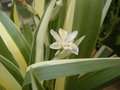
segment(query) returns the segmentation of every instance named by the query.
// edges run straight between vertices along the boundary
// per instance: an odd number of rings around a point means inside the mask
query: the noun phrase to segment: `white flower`
[[[76,36],[77,36],[78,32],[79,31],[75,31],[69,34],[68,33],[68,32],[60,28],[59,31],[59,35],[57,34],[58,33],[52,30],[50,32],[52,36],[53,36],[56,41],[57,42],[55,42],[52,44],[50,46],[51,49],[62,49],[62,48],[66,50],[69,50],[73,53],[77,55],[78,55],[78,52],[79,50],[76,44],[74,43],[73,43]]]

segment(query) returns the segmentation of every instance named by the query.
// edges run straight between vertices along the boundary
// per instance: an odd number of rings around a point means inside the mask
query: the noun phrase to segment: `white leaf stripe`
[[[22,90],[22,87],[20,85],[15,79],[7,70],[0,62],[0,74],[1,72],[0,77],[0,85],[2,86],[7,90]]]
[[[69,6],[67,12],[67,13],[64,24],[64,28],[63,29],[67,30],[69,32],[73,31],[72,30],[74,18],[75,7],[76,5],[76,0],[69,0],[68,2]]]
[[[4,13],[0,12],[0,20],[6,29],[6,31],[10,36],[14,42],[18,47],[23,57],[24,57],[27,64],[29,63],[30,47],[29,46],[22,34],[21,34],[19,30],[17,30],[17,28],[9,18],[10,17],[7,17]]]
[[[51,1],[45,13],[40,25],[36,38],[36,43],[37,41],[36,46],[36,54],[35,58],[36,62],[38,62],[43,61],[44,57],[44,50],[43,50],[44,48],[44,44],[45,36],[48,24],[53,10],[56,0],[51,0]]]
[[[0,21],[0,35],[5,44],[15,59],[18,63],[20,67],[20,69],[23,75],[25,73],[27,66],[27,65],[24,58],[16,44],[11,37],[4,27]]]
[[[30,67],[32,67],[32,68],[37,75],[40,81],[41,80],[48,80],[57,78],[61,77],[70,76],[82,73],[86,73],[99,70],[115,66],[120,65],[120,58],[91,58],[87,59],[71,59],[61,60],[57,60],[42,62],[31,65]],[[28,67],[28,71],[25,78],[24,85],[28,84],[29,82],[30,84],[30,76],[29,69]]]
[[[0,62],[3,66],[4,64],[4,67],[10,72],[8,73],[12,73],[11,74],[18,82],[22,87],[23,81],[23,77],[21,73],[20,72],[19,68],[17,67],[7,59],[4,57],[0,55]]]

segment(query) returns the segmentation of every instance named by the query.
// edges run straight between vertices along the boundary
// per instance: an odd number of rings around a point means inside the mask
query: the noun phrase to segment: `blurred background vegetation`
[[[119,57],[120,55],[120,0],[113,0],[108,12],[108,13],[102,26],[101,31],[99,37],[98,43],[97,44],[97,48],[98,48],[102,45],[106,45],[110,47],[112,50],[113,48],[114,53],[116,53]]]

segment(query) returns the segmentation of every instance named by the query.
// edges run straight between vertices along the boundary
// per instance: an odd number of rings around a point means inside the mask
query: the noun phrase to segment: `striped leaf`
[[[4,57],[0,55],[0,62],[3,66],[4,64],[4,66],[7,70],[7,72],[8,70],[10,74],[15,78],[18,83],[22,86],[23,82],[23,78],[21,73],[20,72],[18,67],[17,67],[13,64],[7,59]],[[2,73],[1,72],[1,74],[2,74]]]
[[[4,56],[6,58],[11,62],[18,67],[19,67],[18,63],[16,61],[6,46],[1,37],[0,38],[0,55]]]
[[[37,63],[30,66],[31,68],[32,66],[32,68],[38,77],[39,80],[46,80],[53,79],[61,77],[69,76],[78,74],[82,73],[86,73],[99,70],[115,66],[120,65],[120,58],[93,58],[95,59],[91,58],[89,59],[71,59],[61,60],[49,61]],[[30,76],[29,69],[28,67],[28,71],[26,75],[24,85],[28,84],[29,82],[30,84]]]
[[[29,61],[30,48],[29,48],[28,44],[25,40],[21,33],[19,31],[6,15],[4,13],[0,12],[0,22],[1,20],[0,24],[0,28],[1,32],[0,30],[0,35],[6,46],[9,50],[19,65],[20,67],[21,72],[24,73],[26,71],[27,65]]]
[[[67,14],[65,20],[64,25],[63,29],[64,27],[64,30],[68,30],[66,31],[71,32],[72,30],[73,25],[74,17],[75,10],[76,0],[69,0],[68,3],[69,3],[68,6]]]
[[[17,9],[16,4],[17,3],[13,3],[12,10],[11,8],[11,13],[10,17],[11,19],[19,29],[20,27],[19,18]]]
[[[49,3],[48,7],[47,7],[45,12],[39,24],[39,25],[36,30],[34,37],[33,45],[30,59],[30,64],[34,63],[35,62],[43,61],[44,59],[44,43],[46,42],[44,42],[46,34],[47,27],[50,19],[53,8],[55,4],[56,0],[53,0]]]
[[[35,90],[45,90],[41,84],[39,80],[36,75],[32,69],[31,67],[30,71],[31,81],[32,85],[32,89]]]
[[[44,43],[46,42],[44,42],[47,29],[50,18],[52,14],[52,13],[56,0],[51,0],[51,1],[44,16],[39,27],[39,28],[36,39],[36,57],[35,58],[36,62],[39,62],[40,60],[43,61],[44,59]]]
[[[106,16],[110,6],[112,2],[112,0],[106,0],[103,10],[102,15],[101,26]]]
[[[19,71],[18,72],[18,68],[11,63],[6,59],[4,57],[0,56],[0,74],[1,72],[0,77],[0,89],[2,86],[3,90],[5,89],[6,90],[22,90],[22,85],[23,79]]]
[[[39,17],[41,18],[44,13],[45,5],[45,0],[33,0],[33,6],[34,10],[38,13]],[[35,24],[38,25],[39,23],[39,22],[38,18],[34,17]]]
[[[108,69],[107,69],[96,72],[95,72],[88,74],[87,74],[81,78],[78,78],[75,82],[71,84],[71,87],[66,89],[67,90],[98,90],[108,85],[112,84],[112,82],[120,79],[120,68],[119,70],[120,66],[116,66]]]

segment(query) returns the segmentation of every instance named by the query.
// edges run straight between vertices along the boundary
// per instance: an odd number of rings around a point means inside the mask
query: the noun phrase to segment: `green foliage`
[[[119,71],[120,63],[120,58],[108,57],[115,51],[106,46],[102,46],[103,41],[107,42],[105,38],[108,38],[110,34],[114,32],[115,26],[119,21],[118,17],[120,4],[119,2],[115,8],[113,4],[120,1],[113,2],[112,6],[111,4],[111,0],[51,0],[33,0],[32,4],[28,4],[25,0],[24,2],[20,1],[19,3],[23,5],[22,8],[25,7],[32,16],[28,18],[32,20],[30,23],[26,23],[24,18],[22,18],[21,26],[19,23],[19,15],[17,10],[16,3],[14,3],[11,9],[11,14],[10,18],[0,11],[0,72],[2,72],[0,75],[0,89],[5,90],[3,89],[10,90],[25,90],[61,90],[61,88],[65,90],[85,90],[100,89],[107,85],[111,83],[115,80],[120,78],[120,69]],[[70,33],[76,30],[78,31],[78,34],[74,41],[70,42],[74,43],[79,50],[79,55],[72,55],[71,51],[77,49],[71,45],[67,45],[58,50],[54,50],[50,49],[50,45],[54,42],[54,38],[50,34],[50,30],[52,29],[60,34],[59,28],[63,28],[63,31],[60,38],[63,38],[65,33],[66,32]],[[115,44],[119,45],[119,35],[117,35]],[[108,12],[110,4],[112,8],[112,12]],[[75,37],[74,33],[71,38]],[[69,47],[69,49],[65,49],[65,47]],[[107,33],[106,36],[102,34]],[[64,83],[58,83],[58,81],[62,82]],[[34,25],[31,26],[31,22]],[[62,80],[61,77],[65,77]],[[67,44],[70,43],[66,41]],[[115,10],[116,12],[114,16]],[[55,37],[55,33],[53,36]],[[84,36],[81,38],[79,37]]]
[[[99,33],[98,46],[96,47],[100,47],[103,43],[104,44],[108,46],[113,49],[116,54],[117,52],[117,55],[120,55],[119,50],[120,50],[119,46],[120,46],[119,40],[120,42],[119,38],[120,32],[119,26],[120,27],[119,25],[120,21],[120,13],[119,15],[120,11],[120,1],[118,0],[112,0],[112,2],[109,10],[102,26],[100,34]]]

